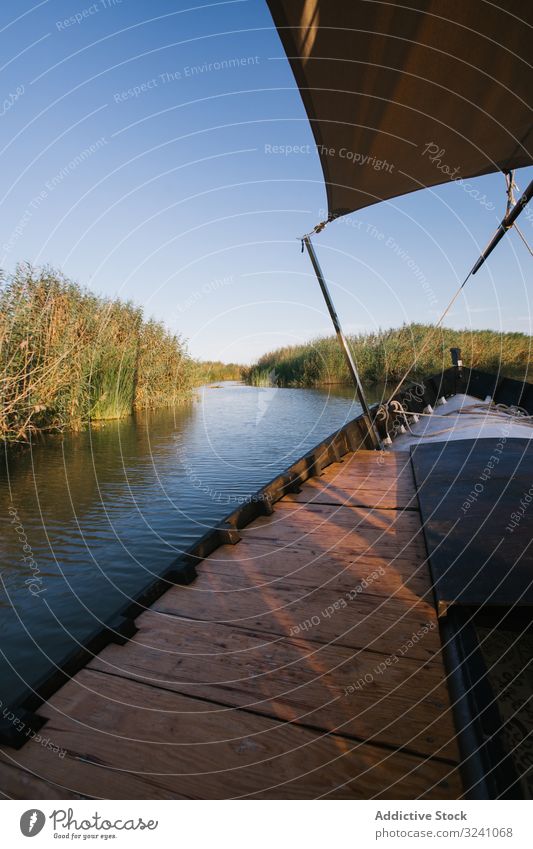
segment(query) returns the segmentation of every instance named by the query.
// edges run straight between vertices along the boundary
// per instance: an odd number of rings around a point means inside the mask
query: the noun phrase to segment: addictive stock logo
[[[20,828],[23,835],[27,837],[32,837],[37,835],[41,831],[45,824],[46,818],[44,813],[37,809],[32,809],[23,813],[20,819]]]

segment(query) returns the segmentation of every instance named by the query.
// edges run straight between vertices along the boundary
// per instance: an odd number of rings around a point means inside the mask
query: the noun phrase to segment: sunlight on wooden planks
[[[109,645],[38,711],[48,719],[41,733],[66,753],[61,757],[33,741],[17,752],[4,747],[0,764],[0,782],[5,796],[19,798],[440,798],[459,798],[462,791],[457,767],[458,754],[441,656],[439,637],[409,455],[360,451],[347,457],[276,504],[274,514],[254,521],[242,531],[243,540],[235,546],[222,546],[200,564],[198,579],[188,587],[173,587],[136,620],[139,631],[125,646]]]

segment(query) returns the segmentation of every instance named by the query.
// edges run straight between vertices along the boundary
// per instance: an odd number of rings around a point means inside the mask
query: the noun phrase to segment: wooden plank
[[[351,530],[366,529],[377,529],[383,532],[414,534],[419,531],[421,525],[419,516],[412,513],[374,507],[364,508],[349,505],[341,506],[334,506],[319,504],[294,504],[285,498],[274,504],[275,513],[271,516],[260,517],[247,528],[251,528],[256,525],[264,526],[270,524],[274,526],[285,522],[289,523],[293,521],[299,524],[303,522],[321,527],[333,524],[337,527]]]
[[[272,716],[279,720],[304,723],[315,728],[341,732],[355,737],[454,759],[457,755],[450,718],[448,696],[441,663],[435,660],[423,664],[406,651],[387,667],[385,655],[370,651],[354,651],[338,645],[317,645],[298,639],[273,638],[246,629],[180,619],[149,611],[137,619],[140,632],[124,647],[110,646],[91,662],[90,668],[135,678],[159,687]],[[366,676],[368,682],[357,689],[358,682]]]
[[[326,474],[334,474],[337,468],[343,467],[343,474],[364,475],[370,475],[374,478],[381,477],[386,477],[390,480],[399,479],[413,483],[413,476],[410,461],[410,451],[381,452],[367,451],[358,451],[344,457],[340,463],[332,464],[325,469]]]
[[[365,463],[381,468],[387,464],[393,467],[403,467],[410,462],[410,453],[408,450],[391,452],[386,450],[381,452],[377,452],[373,450],[366,450],[362,449],[347,455],[346,456],[347,461],[355,465],[362,465]]]
[[[136,620],[138,634],[124,646],[110,645],[41,708],[49,736],[66,751],[65,758],[52,757],[42,746],[29,743],[15,755],[19,768],[0,760],[0,776],[21,795],[28,783],[40,794],[64,787],[69,793],[98,798],[437,798],[457,798],[461,793],[457,750],[423,540],[408,452],[389,454],[364,450],[328,467],[322,476],[305,484],[301,492],[281,499],[271,516],[260,517],[242,530],[242,542],[217,549],[199,567],[199,578],[189,587],[173,587]]]
[[[364,591],[361,584],[343,592],[319,584],[316,588],[303,587],[296,582],[280,584],[273,588],[266,585],[243,591],[230,575],[201,574],[194,585],[184,591],[180,588],[171,590],[154,603],[151,610],[182,617],[243,627],[267,634],[288,637],[303,633],[303,624],[310,621],[316,624],[305,632],[306,639],[322,642],[331,642],[357,649],[369,648],[387,654],[407,642],[416,631],[428,623],[436,624],[436,616],[430,592],[424,600],[413,594],[399,598],[386,592],[386,582],[381,584],[382,592],[376,592],[374,585],[380,577],[377,573],[367,573],[367,586]],[[411,655],[425,661],[440,650],[440,639],[436,628],[419,644],[412,647]]]
[[[273,516],[260,517],[241,531],[242,537],[247,540],[270,539],[275,546],[306,539],[327,549],[341,544],[348,545],[354,553],[370,552],[379,546],[380,551],[410,550],[414,558],[424,558],[425,548],[419,515],[415,513],[375,508],[365,508],[345,506],[339,507],[315,504],[293,504],[283,501],[276,503]]]
[[[144,798],[148,789],[153,798],[314,798],[329,792],[337,798],[453,798],[461,791],[456,769],[446,763],[362,744],[247,712],[223,709],[192,697],[150,687],[111,675],[85,670],[53,697],[44,710],[54,735],[69,753],[69,761],[51,762],[49,776],[66,782],[78,792],[87,793],[96,787],[105,788],[106,798]],[[81,758],[88,752],[95,763],[73,762],[73,757]]]
[[[401,487],[385,482],[379,485],[372,481],[350,481],[340,474],[336,478],[327,480],[324,476],[310,480],[300,492],[289,494],[283,498],[283,502],[309,503],[371,507],[391,509],[418,509],[416,494],[412,486]]]
[[[374,469],[356,468],[347,464],[341,463],[326,468],[318,478],[310,479],[326,484],[334,484],[340,481],[344,484],[352,486],[360,486],[369,489],[373,488],[415,492],[415,488],[411,471],[399,474],[395,471],[391,472],[387,469],[378,471]]]
[[[270,544],[273,552],[280,553],[298,547],[340,558],[345,557],[370,557],[379,552],[380,557],[391,558],[397,556],[401,558],[410,558],[414,564],[419,564],[427,558],[423,535],[421,528],[415,532],[398,530],[386,532],[379,528],[366,527],[352,530],[324,522],[318,526],[314,520],[304,521],[300,524],[284,522],[278,525],[266,522],[244,530],[243,537],[249,543],[262,542]]]
[[[6,768],[4,756],[0,755],[0,784],[9,788],[12,798],[27,799],[113,799],[169,799],[169,793],[156,782],[145,776],[127,770],[119,765],[110,766],[106,760],[95,753],[92,734],[86,732],[87,716],[84,720],[76,722],[76,736],[65,734],[66,721],[53,723],[54,730],[67,750],[65,757],[61,759],[47,757],[41,747],[35,747],[30,741],[18,755],[18,766],[14,769]],[[102,727],[101,732],[108,750],[112,750],[117,743]],[[174,798],[186,799],[190,797],[175,794]],[[41,776],[36,784],[33,775]],[[5,753],[12,753],[6,748]]]
[[[50,783],[28,769],[20,766],[17,762],[17,758],[21,758],[20,754],[6,748],[2,752],[0,749],[0,795],[6,799],[65,799],[86,798],[71,792],[68,785],[61,785]],[[28,757],[26,753],[31,745],[29,742],[22,758]]]
[[[320,545],[306,544],[297,540],[280,551],[273,550],[270,541],[259,538],[252,541],[243,540],[236,546],[227,545],[220,548],[201,563],[198,570],[200,575],[208,574],[216,577],[230,574],[239,589],[258,587],[268,585],[274,588],[279,584],[288,587],[295,584],[303,588],[312,589],[322,585],[343,592],[351,593],[377,571],[378,575],[368,589],[369,592],[390,594],[400,598],[412,598],[414,594],[423,599],[431,597],[432,590],[426,558],[417,562],[409,555],[399,552],[382,554],[378,548],[371,553],[356,554],[346,547],[339,547],[332,552],[323,550]],[[183,590],[194,593],[198,586],[197,581]]]

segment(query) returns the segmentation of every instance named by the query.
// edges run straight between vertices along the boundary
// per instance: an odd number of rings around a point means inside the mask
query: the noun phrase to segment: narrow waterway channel
[[[13,703],[128,601],[129,597],[150,583],[180,553],[251,494],[360,411],[350,389],[262,389],[230,383],[200,388],[196,399],[185,407],[148,413],[94,427],[82,433],[47,436],[22,452],[7,454],[1,471],[0,508],[4,521],[1,549],[2,572],[0,627],[0,699],[4,705]]]

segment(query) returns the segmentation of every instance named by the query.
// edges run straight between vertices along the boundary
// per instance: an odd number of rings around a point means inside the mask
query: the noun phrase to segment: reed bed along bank
[[[198,385],[223,381],[240,381],[243,368],[241,365],[233,363],[224,363],[220,361],[196,361],[194,367],[195,383]]]
[[[451,365],[449,347],[461,347],[464,366],[470,367],[529,380],[528,371],[532,340],[531,336],[519,332],[501,333],[490,330],[456,330],[421,324],[411,324],[394,329],[349,337],[349,341],[362,378],[369,384],[397,381],[411,368],[410,375],[414,378],[439,372]],[[243,370],[242,379],[255,386],[271,385],[301,387],[313,387],[331,384],[349,384],[350,380],[343,355],[336,337],[318,338],[306,344],[280,348],[264,355],[252,366]]]
[[[181,338],[171,333],[160,323],[144,320],[142,310],[130,303],[95,296],[52,269],[35,269],[23,264],[11,275],[0,280],[0,439],[10,441],[27,440],[31,433],[41,430],[79,428],[90,420],[116,418],[129,414],[134,410],[173,405],[189,397],[194,381],[194,365]]]

